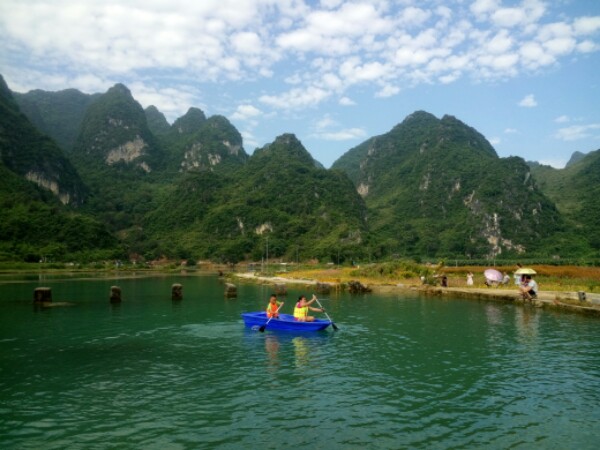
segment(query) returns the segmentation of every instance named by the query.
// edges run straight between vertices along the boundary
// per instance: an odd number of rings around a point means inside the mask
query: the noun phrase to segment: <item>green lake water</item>
[[[599,319],[501,303],[427,297],[407,294],[351,296],[346,294],[322,296],[324,305],[340,329],[310,334],[262,333],[244,328],[240,313],[265,308],[270,287],[238,284],[238,298],[224,299],[224,285],[214,276],[158,276],[139,278],[36,277],[0,278],[0,449],[411,449],[596,449],[600,440],[600,323]],[[34,287],[51,286],[55,302],[70,301],[74,306],[37,308],[32,305]],[[122,287],[123,303],[113,307],[108,301],[111,284]],[[310,292],[291,287],[283,311],[291,313],[295,296]],[[184,300],[171,302],[171,284],[183,283]]]

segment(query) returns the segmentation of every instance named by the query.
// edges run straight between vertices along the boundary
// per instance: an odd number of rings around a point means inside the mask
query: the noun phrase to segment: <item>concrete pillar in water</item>
[[[183,298],[182,285],[180,284],[173,284],[172,287],[172,300],[182,300]]]
[[[117,286],[111,286],[110,301],[110,303],[120,303],[122,299],[121,298],[121,288]]]
[[[43,302],[52,302],[52,295],[51,288],[47,287],[39,287],[34,289],[34,302],[38,303]]]
[[[225,296],[228,298],[237,297],[237,288],[235,285],[230,283],[226,283]]]

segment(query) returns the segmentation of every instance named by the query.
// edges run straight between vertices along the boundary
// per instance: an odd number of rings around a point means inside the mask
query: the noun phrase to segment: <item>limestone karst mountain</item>
[[[190,108],[185,115],[179,118],[174,122],[169,131],[162,139],[164,147],[168,149],[169,155],[169,169],[182,172],[198,170],[215,170],[228,169],[243,165],[248,156],[243,147],[242,137],[235,127],[223,116],[212,116],[207,119],[204,113],[199,108]]]
[[[141,106],[133,97],[128,89],[123,84],[117,84],[96,99],[86,111],[80,127],[79,134],[71,153],[75,161],[80,163],[83,168],[100,168],[104,166],[119,166],[125,169],[137,169],[148,173],[161,168],[164,164],[164,153],[160,147],[155,136],[151,133],[148,127],[145,113]]]
[[[112,233],[113,244],[100,238],[102,250],[119,241],[124,253],[152,259],[160,257],[201,258],[232,262],[264,257],[267,241],[271,257],[336,261],[398,257],[475,259],[585,256],[597,254],[599,184],[596,152],[585,156],[575,155],[567,168],[558,171],[536,164],[527,165],[521,158],[499,158],[492,146],[478,131],[449,115],[439,118],[420,110],[410,115],[387,133],[371,138],[347,152],[327,171],[291,132],[247,155],[240,132],[222,115],[209,116],[194,106],[170,125],[157,107],[142,108],[125,85],[118,84],[101,94],[86,94],[70,89],[54,93],[37,90],[13,96],[4,83],[2,99],[6,112],[1,130],[4,182],[5,219],[12,231],[5,236],[15,236],[18,204],[7,200],[18,198],[31,207],[57,198],[80,209],[89,221],[80,227],[83,235],[71,230],[72,235],[80,236],[89,255],[95,244],[83,237],[99,223]],[[0,251],[23,256],[24,250],[12,238],[0,242]],[[24,242],[35,242],[35,226]],[[73,244],[55,253],[72,254]],[[32,167],[40,176],[27,175]]]
[[[497,257],[501,255],[521,255],[535,250],[565,224],[551,201],[538,189],[527,165],[521,158],[499,158],[491,145],[480,133],[450,115],[441,119],[422,111],[416,111],[387,133],[370,139],[351,150],[334,163],[333,168],[346,171],[363,197],[371,213],[370,230],[381,237],[388,248],[395,248],[398,253],[433,256],[464,255],[468,257]]]

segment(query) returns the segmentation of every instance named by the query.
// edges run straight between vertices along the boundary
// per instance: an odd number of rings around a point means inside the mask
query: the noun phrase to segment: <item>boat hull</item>
[[[262,311],[260,312],[255,312],[243,313],[242,316],[245,326],[249,328],[259,328],[264,325],[266,325],[265,329],[272,330],[288,331],[309,332],[320,331],[325,329],[332,323],[328,320],[316,319],[312,322],[306,322],[296,321],[292,315],[284,314],[280,314],[278,318],[272,318],[266,326],[268,319],[266,312]]]

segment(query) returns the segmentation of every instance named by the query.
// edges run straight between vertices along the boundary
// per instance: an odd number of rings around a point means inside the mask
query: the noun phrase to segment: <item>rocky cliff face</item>
[[[102,162],[106,165],[111,166],[121,164],[127,167],[140,169],[145,172],[150,172],[160,167],[163,161],[163,153],[156,139],[150,131],[146,119],[146,115],[139,103],[134,100],[129,90],[121,84],[117,84],[102,95],[88,108],[82,123],[79,135],[73,151],[73,156],[83,164],[97,163]]]
[[[18,106],[2,77],[0,75],[0,156],[2,164],[18,175],[50,191],[64,204],[79,205],[84,201],[86,190],[77,172],[58,146],[49,138],[38,131],[20,111]]]
[[[170,148],[171,166],[180,172],[208,170],[213,171],[235,167],[239,167],[244,164],[248,157],[243,148],[241,135],[224,116],[212,116],[206,119],[203,112],[195,108],[191,108],[186,114],[174,122],[169,133],[163,140],[166,147]]]

